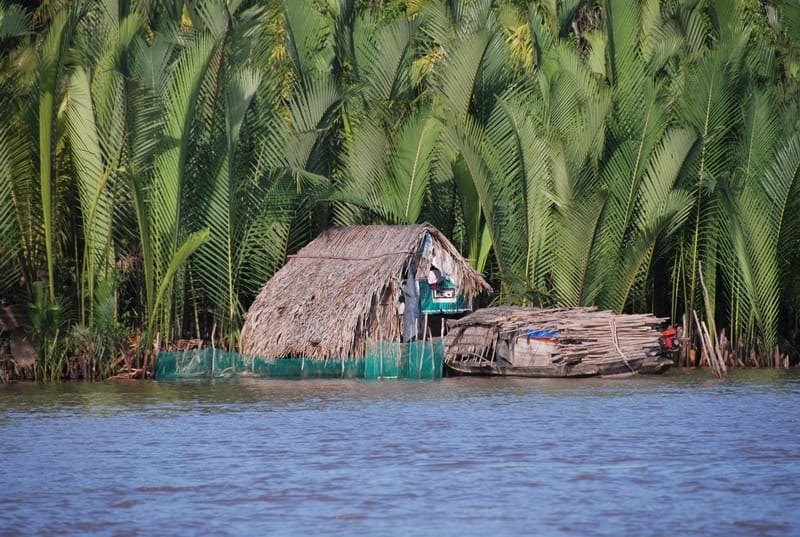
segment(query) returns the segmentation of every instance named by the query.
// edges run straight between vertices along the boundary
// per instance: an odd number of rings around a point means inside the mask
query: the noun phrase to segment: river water
[[[657,377],[575,380],[445,378],[440,381],[279,380],[227,380],[223,382],[117,382],[49,385],[15,384],[0,386],[0,535],[186,536],[337,535],[533,535],[664,536],[800,535],[800,371],[736,371],[723,382],[702,371],[676,371]]]

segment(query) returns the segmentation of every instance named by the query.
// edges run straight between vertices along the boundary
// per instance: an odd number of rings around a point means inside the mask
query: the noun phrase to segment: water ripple
[[[158,383],[154,382],[0,386],[0,447],[5,463],[0,485],[0,535],[154,536],[163,534],[216,536],[279,535],[518,535],[791,536],[800,523],[796,508],[800,500],[800,419],[794,414],[800,391],[799,372],[765,371],[735,372],[727,382],[711,378],[703,372],[679,371],[662,377],[622,380],[444,379],[440,382],[290,381],[248,379],[219,382]]]

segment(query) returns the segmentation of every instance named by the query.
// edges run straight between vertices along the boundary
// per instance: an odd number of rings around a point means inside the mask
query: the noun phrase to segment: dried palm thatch
[[[624,362],[644,359],[647,355],[660,347],[660,331],[658,327],[666,320],[649,314],[618,314],[589,307],[543,309],[507,306],[481,309],[462,318],[448,323],[448,333],[445,339],[446,356],[445,362],[471,357],[492,360],[497,343],[501,338],[512,339],[527,329],[559,331],[559,335],[552,360],[554,364],[582,364],[599,365],[620,361]]]
[[[403,320],[396,309],[402,292],[401,283],[413,259],[416,265],[416,276],[427,275],[430,265],[430,257],[420,257],[426,238],[430,236],[432,252],[449,266],[448,274],[465,296],[472,297],[492,290],[481,275],[473,269],[444,235],[432,225],[427,224],[392,226],[354,226],[327,230],[293,256],[264,286],[246,314],[241,339],[241,353],[270,357],[301,357],[321,359],[364,356],[366,340],[400,341]]]

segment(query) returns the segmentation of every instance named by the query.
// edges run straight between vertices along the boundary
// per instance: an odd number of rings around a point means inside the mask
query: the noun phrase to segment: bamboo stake
[[[211,350],[212,354],[211,373],[211,379],[215,378],[214,377],[215,371],[215,357],[216,353],[214,340],[215,338],[215,332],[217,326],[215,322],[212,328],[211,339]]]
[[[699,320],[696,311],[693,310],[693,313],[698,332],[701,337],[703,345],[703,356],[705,356],[714,375],[719,378],[725,378],[727,375],[727,368],[723,361],[718,355],[717,351],[711,341],[706,323]]]
[[[698,273],[699,279],[703,292],[704,302],[704,306],[706,311],[706,315],[709,321],[709,325],[712,327],[711,333],[716,337],[716,330],[714,320],[714,313],[711,308],[710,298],[705,284],[702,269],[702,262],[698,260]],[[707,330],[707,335],[711,336],[710,335]]]

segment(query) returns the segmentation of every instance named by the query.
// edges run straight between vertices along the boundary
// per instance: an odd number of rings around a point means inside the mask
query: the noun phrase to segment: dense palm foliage
[[[7,2],[0,5],[0,288],[4,303],[29,303],[43,364],[57,347],[94,354],[99,366],[109,366],[127,333],[142,332],[144,344],[195,336],[235,349],[242,314],[262,284],[298,249],[328,225],[431,222],[453,238],[472,263],[491,278],[499,302],[544,305],[592,304],[617,311],[652,311],[675,319],[696,309],[741,342],[741,352],[768,353],[775,344],[790,345],[797,321],[800,284],[792,268],[800,259],[800,228],[796,220],[800,178],[800,9],[795,2],[772,0],[568,0],[529,2],[493,0],[275,0],[125,1],[44,2],[33,11]]]

